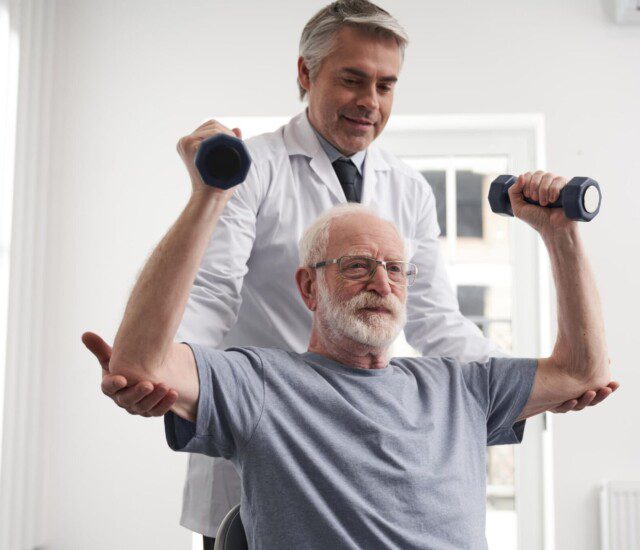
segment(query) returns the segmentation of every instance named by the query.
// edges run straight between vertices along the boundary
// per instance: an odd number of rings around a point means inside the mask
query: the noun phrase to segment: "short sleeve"
[[[515,422],[527,403],[532,389],[538,362],[534,359],[492,358],[485,363],[471,362],[462,365],[463,378],[467,389],[473,396],[486,415],[487,437],[487,446],[493,445],[521,443],[523,438],[525,421]]]
[[[264,404],[264,378],[262,361],[258,353],[252,349],[242,348],[234,348],[224,351],[188,343],[194,355],[200,386],[196,422],[192,423],[170,412],[165,415],[165,435],[171,450],[232,458],[249,442],[259,422]]]

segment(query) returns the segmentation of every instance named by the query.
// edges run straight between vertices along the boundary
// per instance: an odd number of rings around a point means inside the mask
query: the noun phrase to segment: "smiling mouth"
[[[345,119],[349,122],[357,126],[365,128],[370,126],[374,126],[372,122],[364,119],[353,119],[349,117],[343,115],[344,120]]]

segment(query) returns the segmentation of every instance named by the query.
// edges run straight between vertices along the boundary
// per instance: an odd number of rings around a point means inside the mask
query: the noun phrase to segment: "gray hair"
[[[359,213],[369,214],[378,218],[382,219],[377,211],[370,207],[357,203],[342,203],[332,207],[321,214],[305,231],[299,242],[299,252],[300,266],[309,267],[323,260],[328,246],[330,229],[332,221],[342,217]],[[388,220],[383,220],[389,223],[400,233],[395,225]]]
[[[381,36],[395,38],[400,50],[402,62],[404,58],[404,51],[409,42],[407,33],[397,20],[384,10],[367,0],[338,0],[326,6],[313,16],[305,26],[300,39],[299,54],[303,59],[309,70],[310,80],[315,78],[325,57],[330,54],[335,41],[334,37],[342,26],[347,25]],[[298,79],[298,86],[301,100],[305,98],[306,92]]]

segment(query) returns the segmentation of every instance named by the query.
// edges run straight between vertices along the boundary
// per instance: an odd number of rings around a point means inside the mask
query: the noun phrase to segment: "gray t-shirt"
[[[417,548],[486,549],[485,527],[486,471],[486,445],[518,443],[523,439],[524,421],[514,423],[529,398],[537,366],[535,359],[492,358],[488,362],[461,364],[450,358],[393,358],[385,369],[369,370],[348,367],[314,353],[301,354],[266,348],[231,348],[226,351],[190,344],[197,364],[200,390],[196,424],[169,413],[165,417],[166,437],[171,449],[228,458],[233,462],[242,479],[241,515],[250,549],[304,548],[309,549]]]

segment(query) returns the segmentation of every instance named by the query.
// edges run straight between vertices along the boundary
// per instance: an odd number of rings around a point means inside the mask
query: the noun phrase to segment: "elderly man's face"
[[[323,268],[324,273],[318,273],[316,314],[321,325],[336,338],[347,338],[358,343],[376,348],[386,348],[392,343],[406,322],[405,304],[406,300],[406,287],[391,284],[384,268],[380,265],[370,281],[357,281],[345,279],[339,275],[338,265],[334,264]],[[346,255],[366,256],[383,260],[404,260],[403,243],[394,226],[375,217],[365,214],[357,214],[336,219],[332,223],[326,259],[336,258]]]
[[[401,67],[400,50],[395,39],[373,36],[346,25],[337,32],[334,49],[323,61],[319,71],[313,81],[304,76],[304,69],[299,73],[301,85],[308,91],[310,121],[323,136],[345,155],[351,155],[366,148],[381,133],[387,122],[392,108],[394,87]]]

